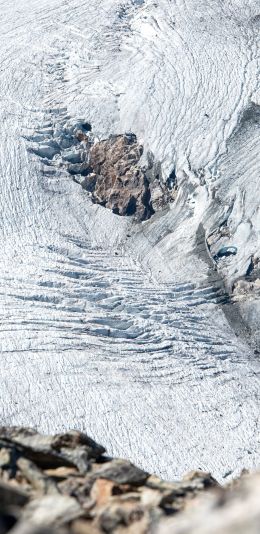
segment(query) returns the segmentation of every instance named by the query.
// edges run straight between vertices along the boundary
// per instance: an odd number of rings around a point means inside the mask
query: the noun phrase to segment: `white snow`
[[[252,254],[259,253],[259,135],[251,102],[257,102],[257,34],[259,19],[259,1],[180,0],[134,1],[128,0],[23,0],[0,0],[0,178],[1,182],[0,267],[0,340],[1,344],[0,389],[1,423],[30,425],[51,432],[71,427],[82,428],[107,447],[109,453],[129,458],[148,470],[171,479],[194,467],[209,470],[220,479],[228,472],[256,466],[259,461],[259,363],[249,347],[232,331],[222,309],[221,280],[216,273],[208,277],[209,265],[197,248],[203,247],[203,237],[197,237],[200,222],[208,235],[218,225],[233,204],[230,222],[232,244],[238,245],[238,255],[230,259],[224,271],[230,283],[245,272]],[[40,156],[56,157],[52,136],[60,137],[65,119],[76,123],[81,119],[91,122],[96,136],[133,131],[162,164],[165,178],[175,165],[179,187],[178,199],[170,210],[137,227],[128,219],[119,218],[103,208],[93,205],[84,190],[61,168],[48,167],[30,150],[30,137],[37,141]],[[221,200],[216,208],[216,196]]]

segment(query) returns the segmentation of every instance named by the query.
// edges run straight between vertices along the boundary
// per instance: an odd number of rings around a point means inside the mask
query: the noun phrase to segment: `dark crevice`
[[[86,132],[90,132],[92,131],[92,127],[90,123],[86,122],[82,124],[83,131],[84,129]]]
[[[167,177],[166,185],[170,190],[174,188],[176,185],[176,176],[175,167],[171,172],[168,178]]]

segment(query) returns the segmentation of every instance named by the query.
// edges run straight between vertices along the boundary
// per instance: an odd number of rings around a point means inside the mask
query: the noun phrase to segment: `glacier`
[[[259,1],[232,0],[227,3],[217,0],[23,0],[1,0],[0,83],[0,177],[1,181],[0,332],[1,355],[0,378],[1,424],[31,425],[49,433],[78,427],[106,446],[109,454],[125,457],[147,470],[170,480],[193,468],[209,470],[220,480],[236,475],[243,469],[259,466],[260,439],[259,338],[259,288],[239,291],[252,265],[259,265],[260,249],[259,186],[259,57],[257,44],[260,16]],[[54,157],[53,130],[62,136],[63,125],[83,120],[90,122],[97,139],[133,131],[144,147],[144,162],[149,150],[160,163],[165,181],[174,168],[179,189],[176,202],[140,225],[92,203],[87,194],[60,165],[54,168],[38,156]],[[237,246],[237,254],[214,263],[214,254],[223,246]],[[37,143],[38,155],[29,150]]]

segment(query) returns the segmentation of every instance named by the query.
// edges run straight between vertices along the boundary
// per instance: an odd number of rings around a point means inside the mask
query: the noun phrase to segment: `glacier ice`
[[[259,1],[231,0],[226,3],[215,0],[89,0],[40,0],[1,2],[0,145],[1,214],[0,341],[1,345],[0,390],[1,422],[5,424],[26,424],[51,432],[69,427],[85,429],[113,455],[125,456],[146,469],[171,479],[192,467],[206,469],[221,479],[228,472],[238,473],[242,467],[255,467],[259,461],[259,360],[248,343],[247,330],[250,319],[258,329],[259,301],[256,295],[230,305],[225,291],[245,275],[253,259],[259,257],[259,105],[257,39],[259,28]],[[175,167],[179,193],[173,206],[139,226],[92,203],[88,196],[62,167],[53,168],[30,150],[37,136],[41,156],[54,158],[58,146],[49,143],[50,137],[63,135],[62,124],[74,125],[81,120],[92,125],[94,135],[101,139],[113,133],[133,132],[161,164],[165,180]],[[236,243],[238,254],[223,260],[219,271],[215,270],[206,244],[212,235],[218,248]],[[70,155],[72,129],[62,142]],[[222,232],[226,224],[230,237]]]

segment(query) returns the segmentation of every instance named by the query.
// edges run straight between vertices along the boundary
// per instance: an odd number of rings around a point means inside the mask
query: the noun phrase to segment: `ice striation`
[[[257,354],[259,241],[259,94],[257,90],[257,33],[259,29],[259,6],[257,1],[177,0],[140,1],[122,0],[83,1],[75,0],[28,0],[24,3],[1,0],[0,141],[1,216],[0,339],[2,360],[0,370],[1,424],[32,425],[43,431],[54,432],[75,427],[88,431],[114,455],[130,459],[144,469],[170,479],[192,468],[206,469],[219,479],[259,463],[259,363]],[[92,202],[89,196],[59,159],[61,143],[69,165],[79,165],[77,152],[63,126],[77,123],[91,125],[97,142],[133,131],[144,148],[143,165],[152,153],[159,164],[165,182],[174,173],[179,187],[175,201],[143,223],[120,216]],[[213,260],[223,247],[236,247],[236,253]]]

